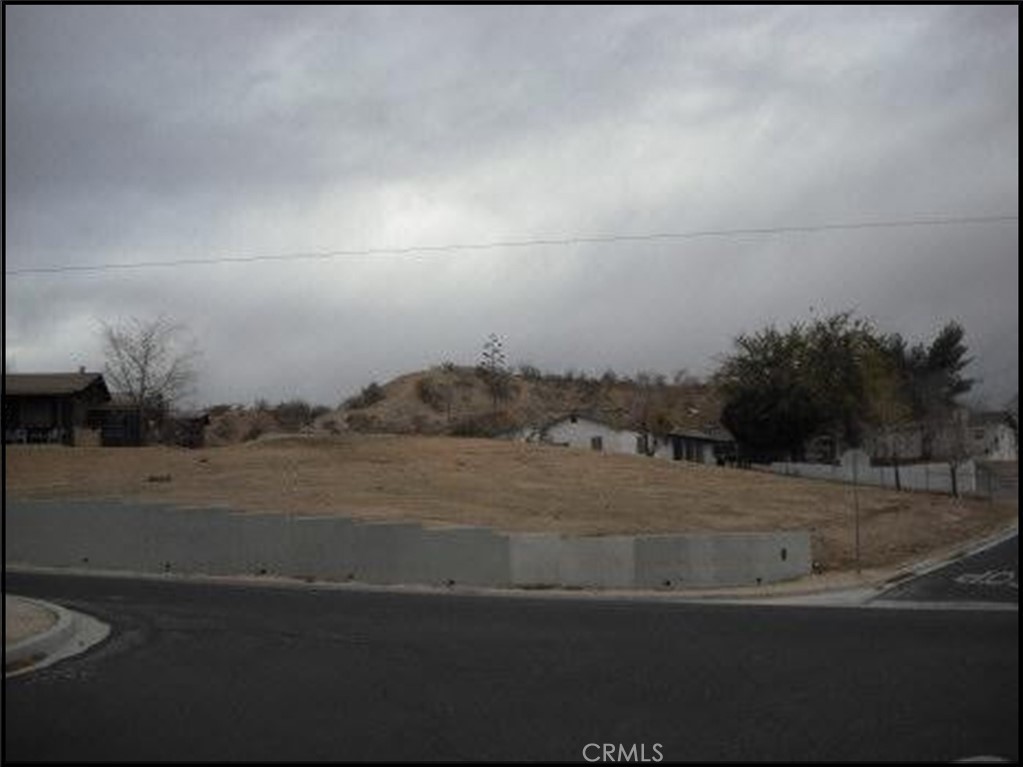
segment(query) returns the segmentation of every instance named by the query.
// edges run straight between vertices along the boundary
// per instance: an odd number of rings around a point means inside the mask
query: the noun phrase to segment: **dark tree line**
[[[782,331],[773,326],[735,338],[735,351],[725,359],[715,378],[726,398],[721,420],[737,439],[747,456],[802,459],[809,440],[826,437],[835,449],[860,446],[868,430],[885,436],[912,420],[924,426],[924,451],[927,455],[935,436],[951,418],[958,397],[970,390],[974,382],[962,373],[969,363],[962,325],[949,321],[929,344],[909,344],[901,335],[881,333],[868,321],[845,311],[807,323],[797,323]]]

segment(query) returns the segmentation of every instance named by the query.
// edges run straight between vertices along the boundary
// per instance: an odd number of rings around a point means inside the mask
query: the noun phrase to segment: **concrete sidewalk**
[[[109,633],[109,626],[90,617],[44,601],[5,594],[5,678],[21,674],[44,667],[63,659],[83,652],[107,637]]]

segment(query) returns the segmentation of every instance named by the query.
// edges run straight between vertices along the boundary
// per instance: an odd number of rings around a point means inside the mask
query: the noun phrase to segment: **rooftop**
[[[76,373],[5,373],[4,382],[4,395],[13,395],[57,396],[74,394],[83,391],[98,382],[106,393],[106,385],[102,374],[81,371]]]

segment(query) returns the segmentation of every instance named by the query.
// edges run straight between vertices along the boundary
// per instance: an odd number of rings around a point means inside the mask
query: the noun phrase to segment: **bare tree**
[[[1013,436],[1013,445],[1018,451],[1018,392],[1005,406],[1003,414],[1004,421],[1011,431]]]
[[[105,374],[111,389],[125,397],[138,412],[142,441],[147,440],[148,420],[161,418],[174,403],[187,395],[195,379],[194,365],[197,353],[193,345],[184,337],[185,327],[161,316],[152,320],[142,320],[134,317],[115,325],[103,324],[102,330],[104,351],[106,361]]]
[[[960,492],[958,484],[958,472],[961,465],[969,459],[970,454],[967,436],[969,417],[968,409],[960,408],[951,412],[946,416],[945,425],[939,433],[944,443],[944,450],[949,468],[952,495],[956,498],[960,498]]]
[[[663,374],[650,371],[638,371],[635,377],[635,382],[632,388],[630,406],[630,420],[641,433],[641,450],[646,455],[651,456],[655,454],[659,439],[664,438],[673,428],[666,378]]]

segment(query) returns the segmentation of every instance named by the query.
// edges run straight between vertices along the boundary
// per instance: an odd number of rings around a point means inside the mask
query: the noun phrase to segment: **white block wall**
[[[951,470],[948,463],[929,464],[916,464],[899,467],[899,482],[903,490],[925,491],[951,494],[952,488]],[[850,466],[785,462],[769,464],[768,471],[782,475],[849,483],[853,483],[854,473]],[[855,478],[858,484],[895,489],[896,485],[894,468],[889,466],[869,466],[862,463],[856,467]],[[971,460],[959,464],[956,475],[958,492],[968,494],[978,492],[975,462]]]

